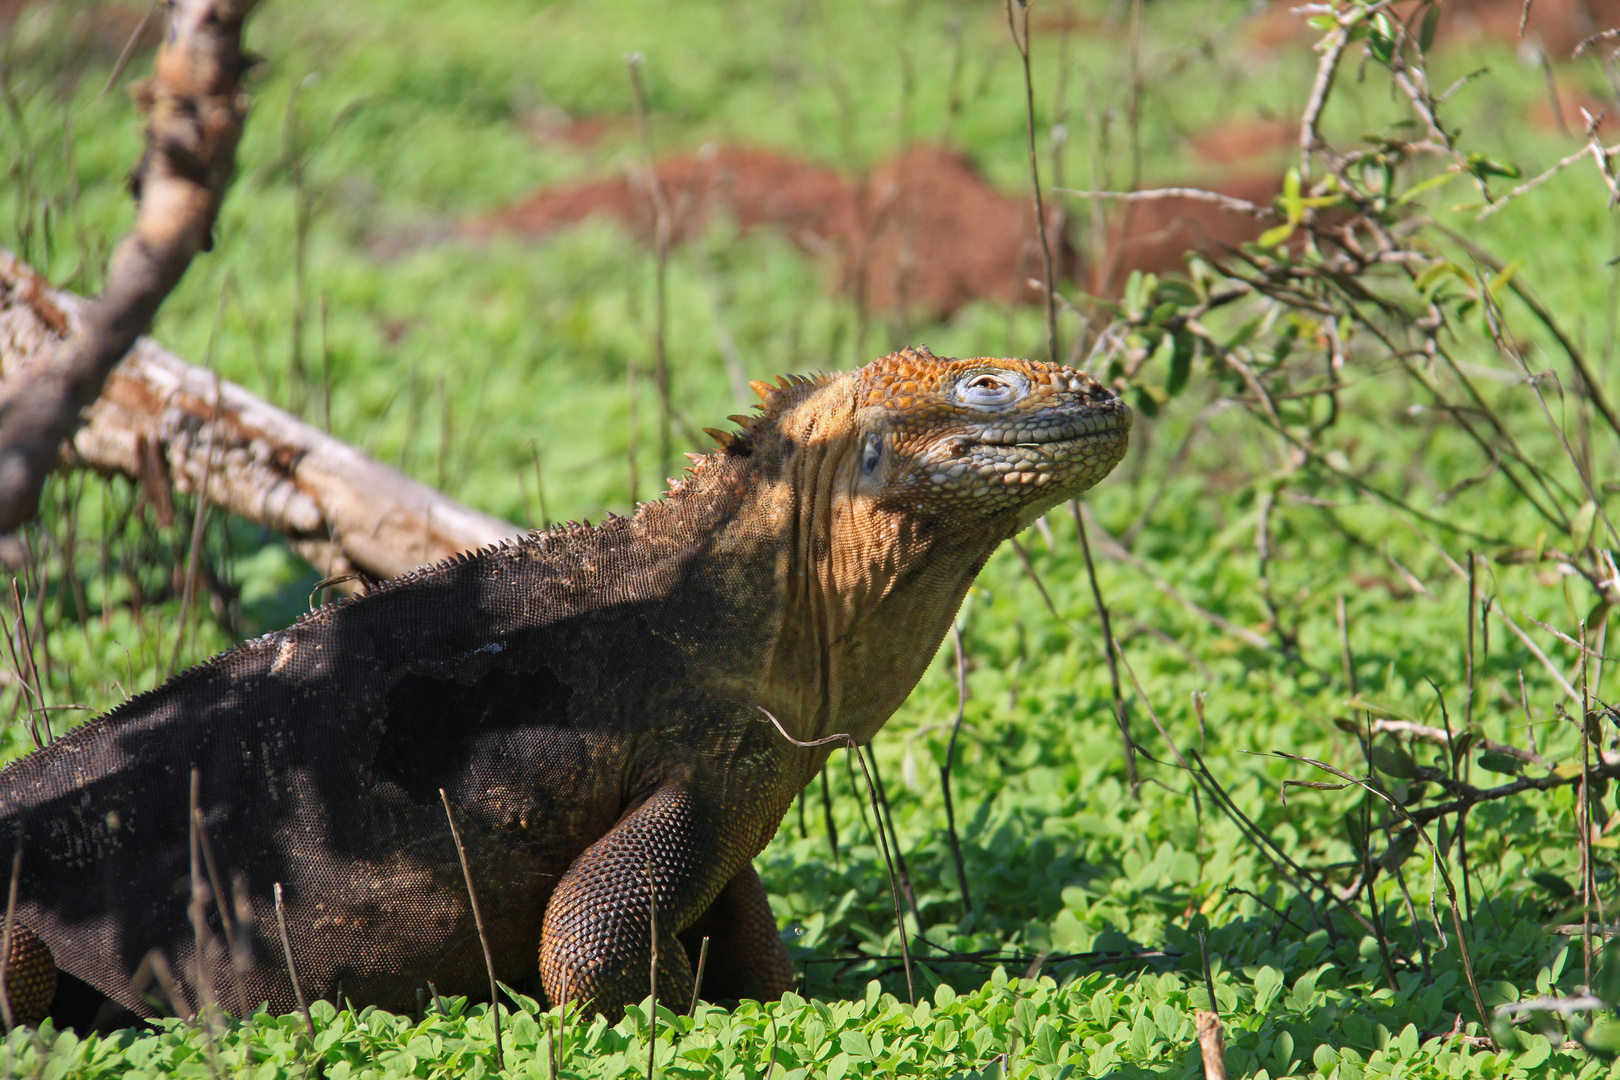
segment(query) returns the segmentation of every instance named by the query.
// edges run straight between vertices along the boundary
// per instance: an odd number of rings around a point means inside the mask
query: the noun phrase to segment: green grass
[[[1452,491],[1488,461],[1379,349],[1358,345],[1324,464],[1298,461],[1234,399],[1246,391],[1231,373],[1201,361],[1187,389],[1138,424],[1131,459],[1086,499],[1102,527],[1125,536],[1149,573],[1099,554],[1098,578],[1145,700],[1126,686],[1143,783],[1127,787],[1097,615],[1071,521],[1022,538],[1056,616],[1010,549],[993,558],[961,614],[970,685],[952,785],[974,910],[964,911],[950,855],[939,775],[958,701],[949,645],[874,745],[922,922],[912,941],[919,1005],[908,1005],[888,884],[860,783],[837,757],[829,769],[840,848],[834,858],[814,785],[757,862],[787,940],[806,973],[800,998],[660,1019],[656,1066],[664,1076],[1191,1076],[1198,1070],[1192,1011],[1205,1006],[1199,936],[1205,935],[1233,1076],[1597,1076],[1611,1065],[1529,1025],[1515,1050],[1485,1049],[1428,849],[1388,855],[1373,896],[1399,967],[1390,986],[1375,937],[1338,909],[1310,909],[1267,856],[1195,786],[1147,715],[1150,705],[1181,752],[1197,751],[1234,803],[1289,858],[1343,887],[1356,875],[1363,794],[1282,787],[1284,780],[1333,780],[1277,750],[1363,771],[1339,633],[1341,596],[1356,691],[1405,717],[1462,728],[1468,589],[1446,562],[1510,547],[1570,546],[1498,476]],[[536,245],[431,243],[379,258],[377,242],[425,236],[550,181],[614,171],[637,158],[630,127],[591,152],[534,143],[516,116],[545,103],[579,114],[628,112],[624,51],[644,51],[654,143],[683,149],[711,139],[777,147],[844,168],[868,167],[911,139],[951,139],[1007,191],[1027,185],[1020,75],[999,9],[938,2],[552,5],[271,1],[253,16],[250,44],[268,57],[217,240],[163,309],[155,335],[236,380],[358,445],[479,508],[523,522],[533,509],[532,440],[553,518],[627,511],[628,367],[651,356],[652,256],[613,226],[595,223]],[[205,551],[237,595],[223,618],[196,611],[177,657],[178,602],[164,587],[184,555],[192,507],[161,529],[123,481],[54,480],[39,538],[76,530],[81,598],[51,554],[43,603],[52,703],[105,708],[189,662],[293,618],[317,579],[275,538],[238,523],[212,523]],[[17,24],[3,62],[14,110],[0,129],[0,236],[61,284],[90,290],[131,211],[117,181],[138,154],[138,127],[122,94],[100,95],[111,58],[79,54],[43,8]],[[677,406],[700,426],[736,410],[715,341],[719,318],[754,376],[851,365],[902,343],[882,318],[857,342],[854,310],[782,236],[720,230],[672,257],[670,338]],[[1468,816],[1467,934],[1487,1007],[1585,984],[1581,946],[1550,928],[1581,921],[1575,798],[1568,788],[1483,804]],[[1307,50],[1245,55],[1238,6],[1159,0],[1146,9],[1140,144],[1149,180],[1199,177],[1181,137],[1231,115],[1298,113],[1313,71]],[[1479,226],[1466,179],[1431,193],[1428,210],[1519,269],[1613,384],[1615,220],[1589,161]],[[11,1036],[12,1066],[25,1075],[305,1075],[311,1055],[301,1016],[256,1017],[206,1038],[193,1024],[82,1041],[47,1030]],[[456,1001],[420,1020],[313,1005],[326,1075],[475,1075],[494,1066],[488,1010]],[[1073,185],[1128,183],[1128,61],[1122,23],[1071,40],[1063,171]],[[1479,648],[1472,718],[1479,734],[1577,763],[1580,741],[1543,666],[1494,619]],[[1534,173],[1572,148],[1519,122],[1542,78],[1499,47],[1435,57],[1434,85],[1490,65],[1449,107],[1467,145]],[[1482,569],[1482,585],[1567,674],[1578,652],[1520,615],[1575,633],[1597,598],[1583,580],[1500,559]],[[1480,334],[1477,316],[1456,345],[1527,455],[1572,492],[1579,484],[1528,388]],[[1039,312],[980,305],[913,333],[941,354],[1038,353],[1045,345]],[[565,1075],[618,1077],[646,1070],[644,1008],[617,1026],[571,1018],[559,1047]],[[1274,495],[1267,579],[1298,655],[1248,645],[1166,595],[1154,578],[1230,622],[1273,639],[1255,544],[1259,506]],[[1346,142],[1399,115],[1376,69],[1339,87],[1325,127]],[[523,997],[505,1020],[510,1071],[547,1075],[546,1015]],[[1619,476],[1615,438],[1547,383],[1555,417],[1588,442],[1598,482]],[[1505,298],[1507,320],[1536,368],[1569,371],[1522,307]],[[1035,61],[1043,132],[1055,112],[1058,34],[1037,31]],[[1273,388],[1324,378],[1322,355],[1307,325]],[[313,206],[302,296],[294,296],[294,222],[300,197]],[[1446,521],[1428,526],[1346,485],[1346,472]],[[1606,829],[1594,852],[1600,901],[1615,905],[1615,841]],[[640,402],[642,498],[654,473],[651,393]],[[1475,750],[1464,766],[1481,787],[1509,780]],[[1324,419],[1314,399],[1287,405],[1289,424]],[[959,958],[977,951],[1026,958],[1001,970]],[[1146,951],[1150,958],[1065,960],[1070,953]],[[1384,777],[1414,807],[1439,795]],[[1235,334],[1246,312],[1208,320],[1219,334]],[[1139,378],[1163,385],[1165,359],[1151,360]],[[22,753],[28,734],[13,724],[4,751]],[[1046,952],[1038,979],[1015,977]]]

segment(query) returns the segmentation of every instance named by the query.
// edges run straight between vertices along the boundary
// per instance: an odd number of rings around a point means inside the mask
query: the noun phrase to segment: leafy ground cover
[[[659,1008],[652,1069],[665,1076],[1196,1076],[1193,1012],[1216,999],[1232,1075],[1587,1076],[1612,1073],[1607,1006],[1515,1022],[1499,1008],[1541,997],[1620,999],[1620,973],[1600,952],[1615,889],[1617,788],[1599,778],[1434,813],[1462,788],[1572,778],[1615,746],[1604,681],[1617,435],[1593,402],[1612,382],[1616,335],[1616,222],[1591,159],[1479,220],[1482,206],[1582,144],[1529,122],[1548,81],[1504,42],[1451,40],[1449,14],[1421,50],[1368,13],[1323,120],[1326,139],[1360,151],[1417,266],[1370,277],[1362,316],[1291,277],[1320,254],[1281,238],[1252,250],[1244,299],[1188,315],[1230,286],[1197,264],[1180,280],[1136,277],[1114,310],[1070,293],[1061,338],[1128,388],[1141,412],[1131,458],[1085,501],[1096,593],[1074,518],[1061,510],[991,562],[960,616],[961,658],[950,644],[871,749],[904,865],[909,988],[886,870],[860,771],[837,757],[758,862],[803,977],[799,995],[766,1006]],[[1022,70],[1001,9],[936,3],[767,5],[283,3],[256,13],[250,41],[269,58],[216,245],[166,306],[155,333],[172,347],[472,504],[521,522],[623,511],[661,475],[650,383],[653,255],[608,221],[533,243],[451,241],[455,225],[551,184],[639,162],[623,53],[642,51],[654,149],[688,150],[711,140],[776,147],[855,173],[919,139],[960,146],[1002,191],[1027,189]],[[272,535],[216,519],[205,536],[210,601],[182,614],[172,581],[190,538],[187,499],[167,527],[125,482],[73,476],[53,482],[21,579],[55,725],[108,704],[304,608],[317,578]],[[1190,137],[1236,116],[1297,118],[1317,67],[1307,44],[1259,47],[1244,8],[1167,0],[1139,11],[1093,6],[1033,9],[1038,142],[1046,180],[1102,189],[1142,183],[1227,180],[1190,150]],[[752,377],[852,364],[914,339],[942,354],[1042,353],[1042,312],[978,302],[938,325],[859,307],[825,288],[828,270],[780,234],[716,225],[671,256],[669,333],[676,409],[699,426],[734,410],[728,341]],[[104,91],[116,57],[80,7],[39,2],[5,27],[4,242],[64,285],[90,290],[129,210],[117,182],[139,149],[126,99]],[[25,1075],[306,1075],[475,1075],[496,1065],[488,1007],[454,1000],[411,1018],[313,1003],[314,1043],[300,1015],[82,1039],[48,1029],[10,1035],[8,1066]],[[647,1008],[614,1025],[547,1012],[519,993],[502,1009],[508,1071],[586,1076],[644,1075],[649,1059]],[[1421,51],[1433,101],[1457,79],[1440,134],[1479,156],[1435,164],[1404,147],[1425,134],[1391,84]],[[1109,608],[1135,754],[1133,783],[1120,742],[1097,591]],[[534,136],[546,110],[609,120],[587,146]],[[948,764],[967,895],[955,870],[940,769]],[[1105,233],[1073,202],[1077,246],[1094,258]],[[1535,298],[1597,376],[1590,385],[1532,305]],[[1601,95],[1607,77],[1592,60],[1556,73]],[[15,680],[0,686],[0,705],[29,717]],[[6,729],[8,755],[32,745],[20,721]],[[1439,310],[1442,330],[1402,337]]]

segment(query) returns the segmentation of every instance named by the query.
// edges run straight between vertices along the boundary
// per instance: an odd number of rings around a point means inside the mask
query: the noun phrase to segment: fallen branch
[[[81,411],[98,398],[108,374],[151,324],[155,312],[185,272],[195,254],[210,247],[214,223],[234,171],[236,150],[248,107],[238,80],[252,62],[240,45],[242,24],[256,0],[172,0],[167,35],[156,59],[153,77],[141,86],[138,97],[147,122],[145,151],[130,181],[138,202],[135,224],[114,251],[102,296],[87,305],[72,335],[57,347],[41,353],[0,387],[0,532],[9,532],[33,518],[45,480],[56,464],[61,446],[81,423]]]
[[[329,577],[357,571],[382,579],[522,532],[518,527],[468,508],[200,368],[192,366],[148,338],[141,338],[111,375],[72,441],[68,462],[147,481],[171,482],[181,491],[197,493],[206,485],[209,501],[288,537],[297,551]],[[25,263],[0,250],[0,381],[44,354],[79,325],[91,303],[67,292],[50,289]]]

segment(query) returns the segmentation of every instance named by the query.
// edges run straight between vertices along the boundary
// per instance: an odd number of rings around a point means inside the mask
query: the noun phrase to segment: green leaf
[[[1496,162],[1480,152],[1469,153],[1467,160],[1467,164],[1470,171],[1479,177],[1499,176],[1516,179],[1521,176],[1521,170],[1514,164]]]
[[[1280,200],[1289,224],[1297,224],[1302,220],[1304,210],[1301,191],[1301,180],[1297,168],[1290,168],[1285,175],[1282,195]]]
[[[1590,499],[1583,503],[1571,523],[1570,534],[1577,550],[1584,550],[1590,545],[1599,507]]]
[[[1479,767],[1487,771],[1507,775],[1516,775],[1523,770],[1524,763],[1520,758],[1497,751],[1488,751],[1480,755],[1476,762]]]
[[[1293,222],[1288,222],[1267,230],[1255,241],[1260,248],[1274,248],[1284,243],[1291,238],[1296,227]]]
[[[1391,736],[1386,736],[1371,748],[1370,754],[1372,762],[1377,769],[1389,776],[1405,780],[1420,779],[1422,775],[1415,761],[1405,747]]]
[[[1286,1075],[1294,1061],[1295,1053],[1295,1044],[1292,1034],[1285,1029],[1278,1033],[1272,1047],[1272,1059],[1276,1066],[1276,1072],[1280,1075]]]
[[[1488,291],[1493,297],[1497,295],[1499,291],[1510,283],[1516,274],[1525,264],[1526,260],[1518,259],[1507,265],[1500,271],[1494,275],[1487,287]]]
[[[1392,873],[1400,867],[1416,850],[1419,840],[1417,830],[1408,827],[1398,834],[1378,860],[1380,865],[1387,871]]]
[[[1420,51],[1427,53],[1433,46],[1441,14],[1441,6],[1437,3],[1432,3],[1425,13],[1420,25],[1418,37],[1418,43]]]
[[[1606,1059],[1613,1058],[1620,1054],[1620,1022],[1612,1018],[1605,1017],[1598,1020],[1585,1032],[1580,1041],[1589,1051]]]
[[[1395,201],[1395,205],[1403,205],[1413,200],[1426,192],[1453,181],[1464,173],[1456,171],[1448,171],[1423,180],[1409,188]]]
[[[1165,385],[1165,391],[1168,396],[1173,397],[1180,393],[1189,379],[1192,363],[1198,348],[1198,338],[1189,331],[1182,329],[1173,333],[1173,349],[1170,356],[1168,376]]]
[[[1606,944],[1602,952],[1599,970],[1591,988],[1591,992],[1613,1007],[1620,1002],[1620,939],[1615,939]]]
[[[1544,870],[1532,871],[1528,876],[1556,899],[1563,900],[1573,897],[1575,891],[1571,885],[1561,877],[1549,871]]]
[[[1264,1013],[1271,1001],[1283,984],[1283,976],[1274,968],[1267,966],[1262,968],[1254,975],[1255,999],[1255,1011]]]

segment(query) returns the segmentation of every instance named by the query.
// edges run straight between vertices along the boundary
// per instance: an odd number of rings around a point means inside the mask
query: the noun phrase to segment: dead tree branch
[[[141,338],[113,372],[72,440],[68,462],[199,493],[205,484],[209,501],[289,537],[300,553],[329,577],[357,571],[382,579],[522,532],[517,526],[468,508],[250,394],[241,387],[187,363],[148,338]],[[0,250],[0,382],[76,330],[92,302],[49,287],[22,261]]]
[[[81,411],[98,398],[108,374],[151,324],[156,311],[184,273],[196,253],[210,248],[212,229],[234,170],[236,149],[248,106],[239,78],[252,62],[241,46],[241,26],[256,0],[172,0],[167,37],[156,59],[154,76],[141,86],[137,101],[147,117],[146,148],[130,182],[138,203],[135,224],[113,253],[103,294],[87,306],[71,338],[39,356],[0,387],[0,533],[13,530],[33,517],[45,479],[57,462],[62,445],[81,424]]]

